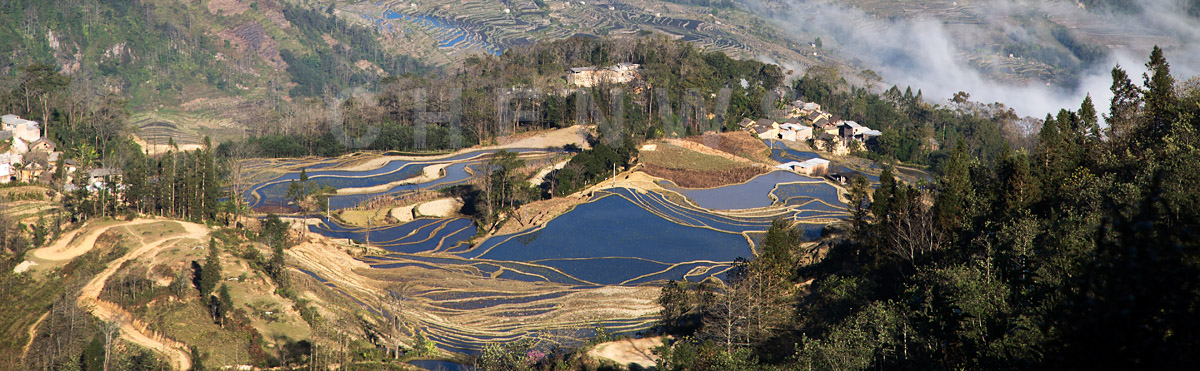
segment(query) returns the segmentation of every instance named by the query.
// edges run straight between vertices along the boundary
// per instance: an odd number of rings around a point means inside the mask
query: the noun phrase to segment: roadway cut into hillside
[[[86,226],[66,233],[50,245],[32,251],[32,256],[40,259],[52,261],[65,261],[73,259],[90,251],[94,247],[99,236],[113,227],[125,227],[160,222],[162,220],[144,219],[104,226],[98,228],[90,229]]]
[[[184,239],[203,241],[208,234],[207,228],[198,224],[174,221],[183,227],[184,233],[156,240],[148,241],[140,236],[141,244],[121,257],[109,262],[106,269],[91,279],[81,290],[77,302],[80,307],[86,309],[101,321],[118,323],[122,338],[128,341],[151,350],[165,357],[174,368],[181,370],[191,369],[190,353],[186,345],[151,331],[145,323],[134,319],[133,315],[115,304],[98,298],[108,279],[120,269],[125,262],[144,256],[152,255],[163,248],[172,246],[177,242]],[[71,254],[80,255],[93,247],[98,236],[113,228],[165,222],[163,220],[142,219],[133,221],[104,226],[87,232],[77,245],[57,242],[50,247],[58,247],[52,251],[68,251],[50,257],[63,257]],[[59,241],[72,241],[72,236],[65,236]]]

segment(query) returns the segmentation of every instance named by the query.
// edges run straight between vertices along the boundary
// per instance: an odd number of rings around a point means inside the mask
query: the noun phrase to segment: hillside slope
[[[172,0],[138,0],[132,1],[86,0],[67,2],[44,0],[12,0],[0,5],[0,71],[0,77],[16,78],[21,67],[35,63],[52,65],[76,80],[77,91],[97,94],[110,92],[129,97],[135,109],[170,107],[223,98],[239,98],[232,105],[244,101],[276,101],[293,96],[314,96],[347,84],[371,81],[392,74],[428,71],[427,65],[383,49],[370,29],[351,26],[319,2],[215,0],[194,1]]]

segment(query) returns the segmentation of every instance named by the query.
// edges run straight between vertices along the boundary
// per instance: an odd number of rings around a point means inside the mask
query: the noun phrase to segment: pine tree
[[[1155,46],[1146,65],[1147,72],[1144,76],[1146,92],[1145,99],[1145,105],[1147,122],[1142,139],[1149,143],[1160,143],[1162,138],[1171,132],[1171,127],[1174,121],[1175,106],[1174,79],[1170,74],[1169,66],[1160,47]]]
[[[934,206],[937,220],[943,231],[952,231],[964,226],[966,221],[967,203],[972,186],[970,176],[970,160],[966,152],[966,143],[960,138],[948,161],[943,175],[939,182],[939,188],[940,192]]]
[[[232,310],[232,298],[227,285],[221,284],[218,295],[210,297],[210,306],[214,320],[223,327],[224,325],[225,319]]]
[[[1078,114],[1082,125],[1086,131],[1089,140],[1098,141],[1101,139],[1102,135],[1098,122],[1097,112],[1090,94],[1088,94],[1082,103]]]
[[[862,234],[868,231],[868,221],[870,200],[869,199],[869,182],[863,175],[855,174],[850,181],[849,193],[847,195],[851,207],[852,219],[852,224],[856,234]]]
[[[200,282],[199,287],[202,299],[210,296],[221,279],[221,267],[215,239],[210,239],[209,250],[206,261],[201,270],[200,275]]]
[[[1038,200],[1040,196],[1040,189],[1038,180],[1031,170],[1028,156],[1023,150],[1014,151],[1006,147],[1002,153],[997,169],[998,181],[998,194],[1000,198],[998,204],[1001,208],[998,214],[1007,218],[1015,217]]]
[[[1142,100],[1142,92],[1140,88],[1133,84],[1125,71],[1118,65],[1112,71],[1113,84],[1110,88],[1114,96],[1110,102],[1110,113],[1104,117],[1109,126],[1109,134],[1110,142],[1116,144],[1125,140],[1135,124]]]

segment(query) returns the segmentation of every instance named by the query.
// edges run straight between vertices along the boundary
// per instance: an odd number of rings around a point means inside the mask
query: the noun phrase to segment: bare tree
[[[230,148],[229,156],[226,161],[230,174],[229,184],[232,195],[230,199],[234,204],[235,220],[243,215],[246,207],[244,195],[248,190],[250,186],[246,178],[248,174],[246,167],[246,159],[257,156],[256,147],[243,141],[239,141],[234,143]]]
[[[714,299],[711,306],[706,309],[703,322],[702,335],[724,346],[727,352],[731,351],[736,346],[742,346],[747,345],[744,341],[749,322],[749,304],[747,298],[741,295],[734,287],[724,286]]]
[[[407,320],[404,315],[410,310],[410,300],[408,299],[412,294],[412,287],[404,283],[400,283],[390,286],[387,290],[387,294],[384,299],[389,308],[383,309],[383,315],[385,322],[381,327],[382,339],[388,348],[388,352],[393,354],[393,359],[398,359],[400,354],[401,347],[404,343],[401,338],[408,332]]]
[[[125,317],[124,313],[116,313],[115,316],[111,320],[103,322],[101,330],[105,339],[104,348],[105,360],[104,358],[103,369],[107,371],[110,369],[112,354],[115,342],[120,334],[120,326],[128,320]]]
[[[918,260],[924,255],[938,249],[941,244],[941,236],[936,225],[932,211],[932,203],[928,200],[931,195],[923,194],[913,202],[900,203],[905,209],[896,211],[901,217],[895,218],[891,225],[892,233],[887,234],[889,250],[898,257],[908,261],[910,265],[915,266]]]

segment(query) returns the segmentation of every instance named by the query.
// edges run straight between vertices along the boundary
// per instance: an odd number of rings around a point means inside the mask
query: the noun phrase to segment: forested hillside
[[[965,144],[965,151],[991,165],[1006,144],[1027,149],[1032,145],[1031,135],[1026,131],[1036,125],[1033,118],[1022,118],[1001,102],[985,104],[969,100],[970,94],[960,91],[944,105],[930,104],[920,89],[892,87],[880,93],[873,92],[869,89],[850,85],[840,78],[836,70],[824,67],[817,67],[809,70],[806,75],[792,84],[795,96],[807,101],[820,102],[823,108],[838,118],[859,122],[882,131],[883,135],[868,146],[870,151],[858,155],[879,160],[896,160],[912,164],[930,165],[940,172],[957,141]]]
[[[461,68],[441,74],[393,76],[383,79],[374,93],[351,96],[339,103],[340,122],[331,122],[324,117],[287,128],[258,127],[260,135],[248,140],[255,152],[268,156],[336,155],[356,149],[334,135],[334,130],[344,130],[348,138],[371,138],[365,149],[413,151],[444,150],[487,143],[500,135],[579,124],[620,123],[621,131],[612,133],[614,140],[639,140],[674,135],[696,134],[705,130],[718,130],[745,117],[760,117],[765,114],[763,99],[771,97],[768,93],[785,82],[781,67],[752,60],[736,60],[719,51],[706,51],[690,43],[650,36],[634,39],[605,39],[575,38],[537,43],[514,48],[499,56],[483,54],[468,57]],[[642,66],[641,79],[630,84],[606,84],[582,89],[567,85],[566,70],[575,67],[613,65],[619,63],[636,63]],[[422,112],[444,112],[446,116],[436,121],[426,120],[423,142],[415,139]],[[499,115],[502,100],[511,114]],[[220,152],[227,153],[236,143],[230,142]],[[372,127],[379,129],[376,136],[367,135]],[[724,114],[709,118],[700,113]],[[718,96],[726,88],[728,96]]]
[[[0,78],[16,78],[20,67],[37,63],[53,66],[79,83],[78,97],[110,91],[129,98],[134,107],[174,106],[200,98],[239,97],[277,98],[290,95],[311,96],[334,92],[347,85],[374,81],[383,76],[427,71],[431,68],[409,58],[391,53],[381,46],[374,31],[342,21],[326,3],[308,2],[292,4],[286,0],[224,1],[139,0],[131,1],[87,0],[65,1],[11,0],[0,5]]]
[[[1199,286],[1200,174],[1200,88],[1194,79],[1181,83],[1172,76],[1160,49],[1154,48],[1143,84],[1135,84],[1120,67],[1113,70],[1114,99],[1104,128],[1089,98],[1078,109],[1047,117],[1032,151],[1004,148],[993,166],[981,161],[959,140],[937,184],[925,189],[897,182],[888,169],[873,192],[859,179],[849,190],[854,217],[845,236],[830,243],[823,259],[814,265],[800,264],[812,256],[776,227],[766,238],[761,255],[750,262],[724,286],[672,284],[662,294],[664,331],[681,337],[663,350],[662,370],[795,369],[1029,369],[1118,368],[1163,369],[1187,368],[1195,364],[1200,322],[1194,314],[1200,306]]]

